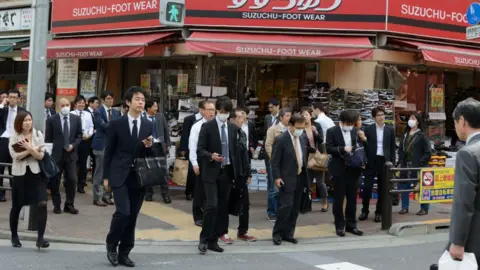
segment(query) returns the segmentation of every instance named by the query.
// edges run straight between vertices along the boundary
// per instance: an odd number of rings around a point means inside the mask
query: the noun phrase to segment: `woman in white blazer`
[[[41,171],[38,160],[42,160],[44,156],[44,137],[42,133],[33,129],[32,116],[29,112],[23,111],[17,113],[14,123],[14,131],[9,142],[9,150],[12,157],[12,173],[13,177],[12,186],[12,208],[10,214],[11,243],[13,247],[19,248],[22,246],[19,240],[17,229],[20,212],[23,206],[30,205],[37,205],[38,217],[38,236],[36,244],[37,248],[49,248],[49,243],[43,239],[46,227],[47,215],[47,199],[46,182],[45,178],[41,176]]]

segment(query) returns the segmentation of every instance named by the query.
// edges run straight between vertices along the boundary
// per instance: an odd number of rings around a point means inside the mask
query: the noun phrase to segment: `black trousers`
[[[152,149],[154,156],[159,157],[164,157],[166,156],[161,143],[154,143]],[[161,195],[163,196],[165,196],[169,195],[169,188],[168,181],[165,181],[160,184],[161,191]],[[146,188],[146,195],[149,196],[153,196],[154,191],[152,186]]]
[[[372,197],[372,192],[374,184],[374,178],[377,177],[377,191],[378,197],[375,214],[381,214],[382,210],[381,208],[382,204],[382,199],[380,191],[385,180],[383,177],[383,169],[385,162],[385,158],[382,156],[376,156],[374,160],[369,162],[368,168],[365,172],[365,179],[362,198],[362,203],[363,207],[362,209],[362,213],[368,213],[369,211],[370,200]]]
[[[0,138],[0,162],[3,163],[12,163],[12,159],[9,150],[8,146],[9,140],[8,138]],[[4,166],[0,166],[0,175],[4,175],[5,168]],[[0,196],[4,196],[5,194],[5,190],[0,190]],[[3,183],[4,179],[0,177],[0,186],[4,187],[3,186]],[[11,175],[11,166],[8,166],[8,170],[10,175]],[[11,179],[10,180],[10,186],[12,186]]]
[[[192,211],[194,222],[203,220],[203,211],[205,203],[205,194],[204,187],[203,183],[201,179],[201,175],[197,176],[195,176],[196,180],[196,185],[195,183],[196,188],[194,194],[192,206]]]
[[[91,145],[90,143],[89,153],[91,166],[92,178],[92,183],[93,181],[93,176],[95,171],[96,165],[96,159],[94,154],[93,153],[93,148],[92,150]]]
[[[249,212],[250,206],[249,193],[248,186],[245,182],[245,185],[242,189],[242,203],[243,205],[241,211],[239,215],[239,219],[238,234],[240,235],[244,235],[248,233],[249,225]]]
[[[195,189],[197,185],[197,178],[194,172],[193,167],[189,161],[188,170],[187,179],[185,191],[185,195],[194,195],[195,197]]]
[[[87,174],[88,173],[87,166],[87,161],[88,157],[90,154],[91,144],[91,140],[82,140],[78,147],[77,152],[78,153],[77,168],[78,172],[77,177],[78,180],[77,185],[78,188],[83,188],[86,182]]]
[[[333,211],[335,222],[336,229],[344,230],[346,228],[356,228],[356,200],[358,192],[358,179],[360,175],[360,169],[355,169],[347,168],[342,176],[334,176],[334,194]],[[345,197],[347,201],[346,206],[346,210],[343,209],[343,204]]]
[[[66,196],[65,206],[69,205],[73,206],[74,204],[76,189],[77,178],[76,169],[76,162],[71,159],[71,154],[63,150],[62,159],[56,163],[60,171],[60,173],[55,178],[51,180],[49,187],[51,192],[52,200],[53,204],[55,208],[60,208],[61,204],[60,186],[62,175],[63,173],[64,179],[64,184]]]
[[[203,183],[204,187],[206,201],[203,218],[202,229],[200,235],[200,243],[217,243],[220,235],[224,233],[226,227],[228,229],[228,221],[229,217],[228,208],[229,195],[233,177],[233,170],[232,166],[226,166],[220,170],[219,174],[215,179],[215,183]]]
[[[116,248],[118,245],[118,250],[120,254],[128,254],[134,247],[136,222],[145,197],[145,190],[136,188],[134,182],[135,184],[135,173],[130,173],[124,185],[116,188],[112,188],[113,192],[116,210],[112,218],[109,232],[106,239],[107,246],[108,245]]]
[[[294,191],[290,192],[285,191],[284,188],[281,188],[279,194],[279,206],[277,210],[277,218],[272,233],[273,237],[288,238],[293,238],[295,233],[296,223],[299,215],[302,195],[307,182],[307,176],[304,170],[297,178],[296,187]]]

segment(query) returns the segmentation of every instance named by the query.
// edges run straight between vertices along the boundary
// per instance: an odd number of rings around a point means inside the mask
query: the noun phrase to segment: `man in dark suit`
[[[383,179],[383,169],[386,161],[395,164],[396,156],[396,151],[395,132],[393,127],[389,125],[385,125],[385,109],[382,107],[378,107],[372,110],[372,116],[375,118],[376,124],[365,127],[365,131],[367,156],[368,165],[365,174],[365,180],[362,199],[363,203],[362,213],[359,217],[360,222],[368,219],[370,202],[375,176],[377,179],[377,190],[380,191],[383,184],[385,183],[386,179]],[[374,221],[377,222],[381,222],[382,200],[381,194],[377,191],[378,197]]]
[[[308,186],[307,175],[307,157],[310,150],[307,146],[306,138],[302,136],[305,128],[305,118],[299,114],[295,114],[289,119],[288,131],[283,133],[275,139],[273,147],[271,163],[275,184],[279,189],[279,207],[277,211],[277,216],[272,234],[274,245],[280,245],[283,240],[294,244],[298,244],[298,240],[294,238],[294,234],[297,220],[300,210],[301,199],[304,189]]]
[[[220,97],[216,102],[216,108],[217,114],[216,118],[203,124],[200,131],[197,152],[198,158],[200,161],[200,170],[205,192],[205,206],[202,226],[202,230],[200,234],[200,243],[198,247],[199,251],[203,254],[209,249],[216,252],[223,252],[223,248],[219,247],[218,242],[219,237],[224,234],[228,227],[228,200],[231,187],[236,175],[235,167],[236,161],[236,155],[237,135],[238,127],[227,121],[233,108],[231,100],[227,97]]]
[[[52,157],[56,162],[60,172],[50,186],[54,208],[54,213],[61,214],[61,203],[60,186],[62,174],[64,174],[64,182],[66,197],[64,211],[73,214],[78,214],[78,210],[74,206],[77,178],[76,164],[78,159],[78,147],[82,140],[82,126],[80,117],[70,113],[70,101],[64,98],[59,100],[60,113],[48,118],[46,123],[45,142],[53,144],[52,151]]]
[[[46,94],[45,92],[45,99],[44,103],[45,109],[45,119],[47,119],[52,116],[56,114],[54,106],[54,95],[51,93],[47,92]]]
[[[95,157],[95,163],[99,165],[95,167],[93,178],[93,203],[98,206],[113,205],[111,198],[111,194],[104,189],[103,182],[103,175],[104,151],[106,140],[106,136],[110,122],[121,117],[120,112],[112,108],[114,100],[113,94],[109,91],[105,91],[101,96],[102,104],[98,109],[94,111],[94,124],[96,131],[95,135],[93,138],[91,146]]]
[[[152,150],[155,156],[161,157],[165,157],[169,154],[170,142],[170,134],[167,121],[163,113],[158,112],[158,105],[156,101],[152,99],[147,99],[145,105],[145,117],[151,122],[152,126],[152,134],[154,141],[153,145]],[[165,182],[160,185],[162,198],[165,204],[169,204],[172,202],[170,197],[169,190],[168,182]],[[153,187],[148,187],[146,190],[146,194],[145,201],[153,201]]]
[[[248,115],[249,111],[248,108],[242,108],[241,110],[243,118],[243,124],[241,128],[246,135],[246,137],[248,144],[250,160],[252,157],[253,153],[257,147],[258,145],[258,138],[256,133],[255,126],[254,122],[250,121],[249,122]]]
[[[189,158],[189,139],[191,130],[194,124],[202,119],[204,114],[205,105],[204,101],[200,101],[198,107],[199,105],[199,112],[195,114],[185,117],[183,123],[179,149],[180,157],[184,158],[188,160]],[[187,179],[186,187],[185,191],[186,199],[190,201],[195,193],[195,189],[196,177],[191,163],[189,162],[188,172]]]
[[[358,180],[361,172],[361,168],[354,168],[346,166],[346,159],[348,154],[355,150],[357,143],[357,131],[353,126],[358,119],[359,115],[356,111],[343,111],[340,115],[340,125],[331,128],[327,130],[326,144],[327,152],[331,157],[328,166],[328,172],[333,177],[334,189],[334,195],[333,212],[335,219],[336,234],[341,237],[344,237],[346,231],[359,236],[363,235],[363,232],[357,229],[356,214],[356,201],[358,189]],[[343,209],[343,203],[346,195],[347,200],[346,205],[346,210]]]
[[[267,131],[272,125],[276,125],[279,121],[279,120],[278,116],[280,108],[280,104],[278,100],[273,98],[269,100],[268,105],[268,109],[270,113],[270,114],[265,116],[264,129],[264,133],[265,135]]]
[[[280,123],[279,113],[280,111],[280,102],[276,99],[273,98],[268,101],[268,109],[270,114],[265,116],[264,129],[264,140],[263,149],[266,153],[265,147],[265,143],[267,139],[267,132],[271,126],[274,126]],[[269,195],[267,199],[267,217],[270,221],[274,222],[276,218],[276,214],[274,210],[276,208],[275,204],[275,200]],[[267,171],[267,175],[269,194],[272,194],[273,185],[274,181],[270,166],[270,159],[268,155],[265,155],[265,164]]]
[[[3,99],[2,103],[0,105],[0,162],[5,163],[11,163],[12,161],[8,147],[10,137],[14,132],[14,121],[18,112],[26,109],[16,106],[20,99],[20,94],[18,90],[14,89],[9,91],[7,97]],[[5,191],[0,189],[0,202],[5,202]],[[4,174],[5,167],[0,165],[0,174]],[[0,181],[0,186],[3,186],[3,177]],[[9,165],[8,169],[11,176],[11,168]],[[10,185],[11,187],[11,180]]]
[[[112,189],[115,200],[116,211],[113,215],[109,232],[106,239],[107,247],[107,257],[111,264],[115,266],[119,264],[134,268],[135,264],[129,257],[129,253],[133,249],[135,240],[135,230],[137,218],[144,200],[145,192],[145,188],[138,188],[136,176],[135,172],[132,168],[136,158],[143,157],[151,153],[150,149],[153,145],[152,130],[152,124],[146,119],[141,116],[145,102],[145,90],[139,87],[132,87],[127,91],[125,99],[129,107],[128,114],[110,122],[107,133],[106,142],[104,166],[104,173],[105,185],[110,185]]]

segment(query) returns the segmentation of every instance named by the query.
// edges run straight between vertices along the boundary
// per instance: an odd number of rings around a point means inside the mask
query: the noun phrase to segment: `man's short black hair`
[[[205,109],[205,100],[200,100],[202,101],[199,101],[198,105],[199,109]]]
[[[142,88],[138,86],[131,86],[127,91],[125,95],[125,100],[131,102],[134,95],[137,94],[141,94],[145,96],[146,98],[146,91]]]
[[[154,103],[158,102],[155,99],[151,98],[147,98],[145,104],[145,110],[150,109],[154,104]]]
[[[0,95],[4,94],[8,94],[8,91],[6,90],[0,90]]]
[[[19,90],[15,89],[12,89],[8,91],[8,95],[13,94],[17,94],[18,98],[19,97],[21,96]]]
[[[292,109],[287,107],[283,107],[285,108],[281,108],[279,111],[279,118],[282,118],[286,115],[284,114],[291,113],[292,113]]]
[[[247,114],[248,116],[249,112],[249,109],[245,107],[241,107],[243,108],[238,108]]]
[[[480,129],[480,102],[472,98],[467,98],[469,99],[464,100],[457,104],[457,105],[453,113],[453,117],[457,122],[460,118],[462,116],[471,128],[478,129]]]
[[[345,110],[340,113],[339,119],[342,123],[347,124],[355,124],[355,122],[357,122],[360,115],[357,111],[349,110]]]
[[[275,98],[271,98],[270,100],[269,98],[268,104],[272,104],[274,106],[279,106],[280,104],[280,102]]]
[[[325,113],[326,112],[325,107],[322,103],[317,102],[313,104],[314,109],[316,109],[320,110],[320,111]]]
[[[94,101],[98,101],[100,99],[96,96],[92,96],[94,97],[90,97],[88,100],[88,104],[92,104],[96,102]]]
[[[54,95],[52,93],[48,92],[45,93],[45,97],[44,101],[46,101],[51,98],[54,102],[55,100]]]
[[[233,108],[233,105],[231,99],[228,97],[225,96],[218,98],[215,105],[216,109],[216,110],[221,111],[223,110],[224,112],[228,113],[232,112]]]
[[[289,121],[289,125],[290,125],[294,126],[296,123],[304,123],[306,121],[305,118],[306,117],[302,117],[304,116],[298,113],[297,113],[293,115],[292,116]]]
[[[113,98],[114,98],[114,96],[112,92],[107,90],[108,91],[104,91],[101,96],[101,99],[104,100],[109,96]]]
[[[85,97],[82,95],[77,95],[74,99],[73,103],[76,104],[81,101],[84,100],[82,101],[86,102]]]
[[[372,111],[372,116],[375,118],[379,112],[383,112],[385,115],[385,108],[383,106],[379,106],[375,108]]]
[[[236,119],[236,110],[231,112],[230,113],[229,119],[230,121]]]

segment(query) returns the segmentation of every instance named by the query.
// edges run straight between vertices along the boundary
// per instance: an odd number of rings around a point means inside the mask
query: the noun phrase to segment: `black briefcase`
[[[231,192],[229,198],[229,204],[228,206],[229,214],[235,216],[239,216],[241,213],[243,208],[243,204],[242,202],[243,198],[242,193],[243,192],[241,188],[235,188],[235,187],[231,189]]]
[[[156,186],[165,183],[167,180],[167,166],[165,157],[147,157],[143,158],[136,158],[134,168],[135,169],[137,181],[137,185],[139,188]]]
[[[312,211],[312,193],[309,188],[305,188],[303,193],[302,194],[300,209],[300,213],[305,214]]]

